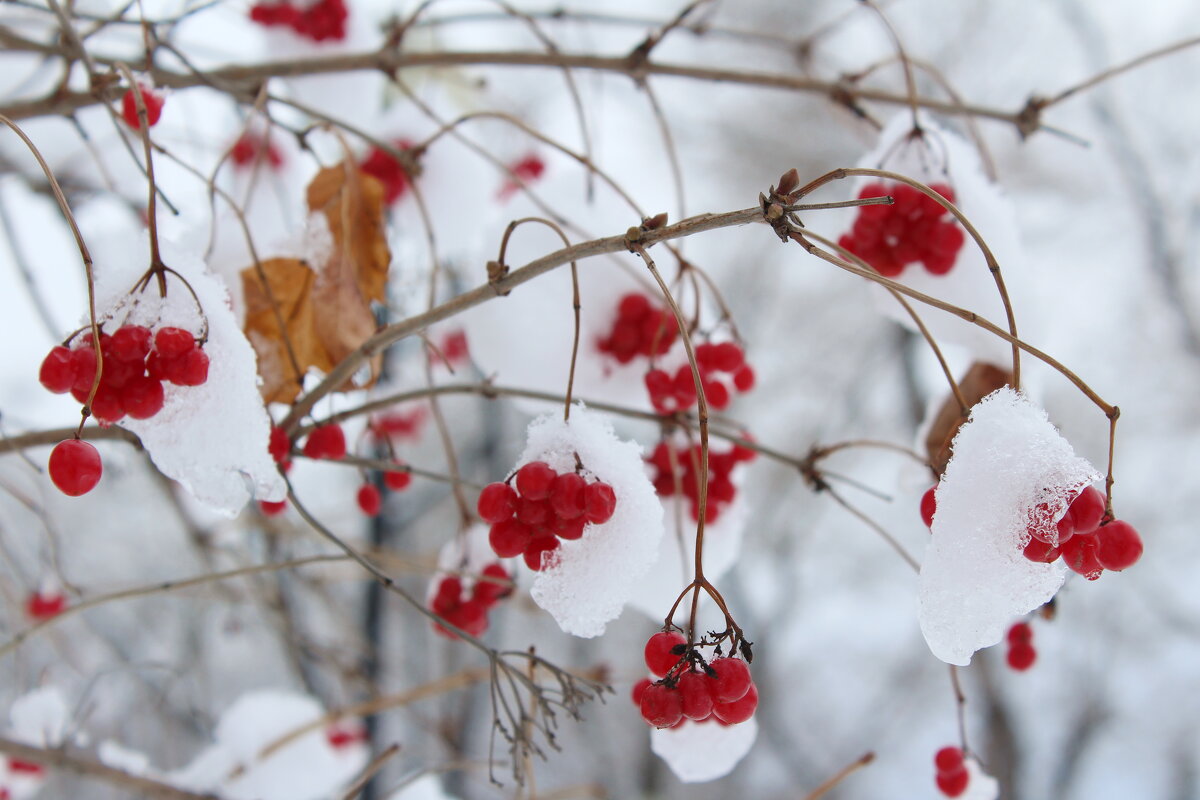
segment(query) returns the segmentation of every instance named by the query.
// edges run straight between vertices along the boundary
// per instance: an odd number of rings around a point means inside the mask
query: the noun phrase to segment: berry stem
[[[165,268],[161,258],[157,233],[157,200],[158,190],[155,178],[149,129],[149,117],[142,88],[127,65],[118,61],[114,66],[128,82],[135,101],[139,122],[139,133],[142,141],[148,185],[147,222],[150,251],[150,271],[157,279],[160,295],[165,297],[167,292]]]

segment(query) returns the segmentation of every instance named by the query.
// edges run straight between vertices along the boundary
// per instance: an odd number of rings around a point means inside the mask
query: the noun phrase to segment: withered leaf
[[[931,466],[939,478],[943,474],[951,456],[951,444],[960,427],[967,420],[962,415],[956,398],[950,393],[939,410],[926,437],[925,446]],[[984,362],[974,362],[959,383],[961,392],[969,406],[973,406],[987,395],[1011,382],[1012,374],[1006,369]]]
[[[353,278],[367,301],[384,302],[390,255],[384,228],[384,191],[382,183],[372,176],[363,173],[350,161],[320,170],[310,183],[307,190],[307,203],[311,212],[322,212],[327,220],[337,250],[341,250],[341,257],[353,265]]]

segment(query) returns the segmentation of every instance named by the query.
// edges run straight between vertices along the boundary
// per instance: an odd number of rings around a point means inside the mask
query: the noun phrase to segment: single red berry
[[[587,484],[583,477],[573,472],[557,475],[552,484],[550,495],[550,501],[551,507],[559,519],[567,520],[582,516],[586,509],[586,493]]]
[[[162,408],[164,404],[164,391],[160,381],[144,376],[138,376],[127,382],[120,392],[121,403],[126,413],[134,419],[148,419],[156,415]]]
[[[9,758],[8,763],[9,772],[17,774],[24,774],[36,777],[45,774],[45,767],[35,762],[22,760],[13,758]],[[7,800],[8,796],[6,787],[0,793],[0,800]]]
[[[72,365],[75,375],[75,380],[71,388],[74,391],[89,392],[94,382],[97,366],[97,358],[95,350],[89,346],[85,345],[71,350]]]
[[[652,673],[658,676],[665,676],[683,657],[682,653],[672,652],[679,646],[686,646],[687,640],[683,635],[675,631],[661,631],[652,635],[647,642],[644,649],[644,657],[646,665]]]
[[[67,598],[60,592],[44,594],[38,590],[27,597],[25,610],[27,616],[31,619],[40,621],[52,618],[62,613],[67,608]]]
[[[920,514],[926,526],[931,528],[933,519],[936,511],[936,492],[937,486],[936,484],[925,492],[920,501]]]
[[[1106,569],[1114,571],[1121,571],[1131,566],[1139,560],[1143,552],[1143,543],[1139,534],[1133,526],[1121,520],[1115,520],[1100,527],[1095,535],[1097,541],[1096,560]]]
[[[62,346],[55,346],[42,362],[39,372],[39,380],[46,389],[57,394],[67,393],[73,387],[76,381],[76,366],[72,351]]]
[[[754,387],[756,380],[756,376],[752,367],[749,364],[745,364],[733,374],[733,383],[738,392],[743,393],[750,391]]]
[[[413,478],[409,471],[396,469],[383,472],[383,480],[386,487],[392,491],[402,491],[409,487]]]
[[[636,683],[632,688],[631,693],[631,697],[635,706],[640,706],[642,696],[645,690],[654,683],[648,678],[644,678]]]
[[[511,519],[515,512],[518,498],[514,489],[504,482],[494,482],[485,487],[480,494],[477,503],[477,512],[482,520],[490,524],[495,524]]]
[[[163,358],[169,360],[179,358],[193,349],[196,345],[195,339],[191,332],[181,328],[168,326],[160,329],[154,334],[154,351]]]
[[[364,514],[370,517],[378,516],[382,508],[382,497],[380,491],[374,484],[366,483],[359,488],[356,498],[358,505]]]
[[[658,728],[672,727],[683,719],[682,699],[678,691],[661,684],[652,684],[642,691],[640,701],[640,708],[643,719],[649,724]]]
[[[493,604],[508,595],[512,592],[511,577],[507,570],[498,563],[493,563],[486,566],[482,571],[480,579],[475,582],[472,592],[472,598],[489,605]]]
[[[1097,580],[1103,571],[1103,566],[1097,558],[1097,537],[1090,535],[1075,535],[1061,547],[1064,562],[1073,571],[1084,576],[1088,580]]]
[[[713,713],[719,720],[728,724],[738,724],[751,718],[754,714],[758,704],[759,696],[756,686],[751,682],[745,694],[737,700],[730,702],[716,703],[713,707]]]
[[[602,524],[610,520],[615,510],[616,500],[615,492],[609,484],[601,481],[596,481],[586,486],[585,495],[586,519],[593,524]]]
[[[530,544],[532,533],[529,527],[514,519],[510,518],[491,525],[489,533],[489,542],[496,555],[502,558],[514,557],[522,554]]]
[[[1059,558],[1062,551],[1060,547],[1051,544],[1038,539],[1031,536],[1030,540],[1023,550],[1024,556],[1031,561],[1042,563],[1051,563]]]
[[[79,439],[69,439],[56,444],[50,455],[48,465],[49,474],[54,484],[65,494],[73,497],[88,493],[96,486],[102,476],[102,463],[98,452],[94,446],[87,442]]]
[[[409,190],[409,178],[399,160],[385,150],[375,147],[368,154],[360,166],[361,171],[378,179],[383,184],[385,203],[389,205],[401,198]],[[394,144],[399,150],[409,150],[413,143],[401,139]]]
[[[709,717],[713,712],[714,705],[709,686],[711,682],[702,672],[688,671],[680,676],[677,683],[677,689],[681,695],[682,705],[682,712],[686,718],[696,721],[700,721]]]
[[[716,678],[711,678],[710,691],[716,703],[729,703],[737,701],[747,694],[753,684],[751,674],[748,665],[740,659],[731,657],[716,658],[709,662],[709,666],[716,674]]]
[[[938,772],[951,772],[963,766],[964,762],[964,756],[962,750],[955,746],[947,746],[938,750],[934,758],[935,767]]]
[[[144,361],[151,349],[152,343],[152,334],[148,328],[138,325],[122,325],[112,336],[109,349],[106,353],[110,353],[114,359],[127,362],[136,363]]]
[[[276,463],[285,461],[291,450],[291,442],[286,432],[281,428],[272,426],[269,437],[268,451]]]
[[[442,578],[438,585],[431,607],[438,613],[445,613],[461,604],[461,597],[463,588],[461,579],[453,574]]]
[[[731,395],[728,388],[722,381],[716,380],[703,382],[706,399],[710,406],[718,410],[722,410],[726,409],[731,401]]]
[[[207,380],[210,360],[206,352],[198,347],[194,347],[182,356],[168,362],[168,379],[175,384],[183,386],[198,386],[204,384]]]
[[[569,519],[557,518],[552,529],[555,535],[564,540],[576,540],[582,537],[588,521],[584,515]]]
[[[543,461],[534,461],[524,465],[517,471],[515,481],[517,489],[522,497],[531,500],[541,500],[549,496],[553,482],[557,475],[556,471]]]
[[[114,389],[102,382],[91,402],[90,411],[97,420],[103,424],[112,424],[124,418],[126,411],[119,390]]]
[[[303,447],[303,453],[310,458],[340,459],[346,455],[346,443],[343,430],[337,423],[315,427],[310,433]]]
[[[335,749],[343,749],[351,745],[367,741],[367,734],[365,729],[361,727],[346,727],[339,725],[328,726],[325,731],[326,739],[330,746]]]
[[[156,94],[146,86],[139,84],[146,109],[148,126],[152,127],[159,121],[163,105],[163,98]],[[137,106],[135,92],[129,88],[122,97],[122,117],[126,124],[135,130],[139,130],[141,126]]]
[[[268,501],[264,500],[259,502],[260,511],[267,517],[279,515],[287,509],[287,501]]]
[[[1033,664],[1036,658],[1036,650],[1031,644],[1023,642],[1019,642],[1011,645],[1007,654],[1007,662],[1010,668],[1017,671],[1024,671],[1030,668]]]
[[[964,764],[953,770],[937,773],[935,781],[939,790],[948,797],[957,797],[965,792],[969,782],[969,773]]]
[[[652,302],[646,295],[637,293],[623,295],[618,304],[618,314],[620,318],[639,320],[652,311]]]
[[[1028,623],[1022,622],[1012,624],[1005,638],[1009,644],[1030,643],[1033,637],[1033,632],[1031,627]]]
[[[1085,535],[1096,531],[1100,524],[1105,512],[1105,497],[1099,490],[1092,486],[1087,486],[1071,504],[1068,512],[1073,521],[1075,533]]]
[[[540,500],[531,500],[525,497],[518,497],[516,508],[516,519],[536,530],[541,529],[552,524],[554,515],[548,499]]]
[[[539,571],[547,566],[547,557],[559,547],[559,540],[552,535],[538,535],[531,539],[523,554],[526,565],[532,570]]]
[[[724,342],[716,345],[713,358],[713,364],[716,370],[728,373],[735,373],[744,363],[744,355],[742,349],[734,342]]]

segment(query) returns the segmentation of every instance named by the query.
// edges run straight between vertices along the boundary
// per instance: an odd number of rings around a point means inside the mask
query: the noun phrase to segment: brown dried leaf
[[[940,479],[951,457],[951,444],[960,427],[967,420],[962,415],[957,401],[952,392],[940,408],[926,437],[925,446],[931,466]],[[960,389],[967,404],[973,406],[990,393],[1010,383],[1012,379],[1011,371],[985,362],[974,362],[959,383]]]
[[[291,402],[300,391],[302,378],[309,366],[328,371],[332,366],[328,353],[318,336],[313,291],[318,276],[302,260],[290,258],[280,258],[261,261],[261,272],[252,266],[241,271],[246,310],[244,325],[245,331],[258,356],[258,371],[263,380],[261,390],[266,402]],[[281,317],[292,352],[290,356],[279,323]],[[273,306],[272,296],[278,307],[278,316]]]
[[[334,251],[340,251],[342,258],[352,264],[354,281],[367,301],[384,302],[390,255],[384,228],[384,192],[382,184],[376,179],[359,171],[351,161],[320,170],[309,184],[307,191],[307,203],[311,212],[322,212],[327,220],[334,242]]]

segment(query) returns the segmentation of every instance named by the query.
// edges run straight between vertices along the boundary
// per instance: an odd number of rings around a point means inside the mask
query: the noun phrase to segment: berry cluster
[[[284,162],[283,155],[267,136],[259,136],[246,132],[236,141],[230,151],[230,158],[237,167],[246,168],[264,159],[272,169],[281,167]]]
[[[1104,521],[1106,497],[1094,487],[1089,486],[1076,496],[1061,519],[1051,527],[1031,522],[1027,528],[1030,538],[1023,550],[1024,556],[1031,561],[1050,564],[1060,557],[1071,570],[1090,580],[1097,580],[1104,570],[1121,571],[1130,567],[1140,559],[1143,551],[1143,542],[1137,530],[1130,524],[1121,520]],[[921,515],[927,526],[931,526],[936,507],[935,487],[929,488],[920,501]]]
[[[664,354],[671,348],[678,334],[678,328],[670,311],[654,304],[650,297],[639,293],[631,293],[623,296],[619,301],[616,320],[608,336],[598,341],[597,346],[600,352],[610,355],[622,364],[628,364],[638,356],[652,357]]]
[[[644,653],[645,664],[659,680],[644,679],[633,687],[632,698],[647,723],[658,728],[674,728],[689,720],[700,722],[712,719],[723,725],[737,724],[752,718],[758,704],[758,693],[746,662],[734,657],[718,657],[706,663],[693,649],[689,655],[686,639],[676,631],[655,633],[647,642]]]
[[[969,775],[962,750],[953,746],[946,746],[936,752],[934,760],[936,769],[936,784],[938,788],[945,796],[953,798],[961,795],[965,792],[969,782]]]
[[[368,425],[369,432],[376,442],[381,443],[398,439],[416,440],[420,438],[428,413],[424,406],[416,406],[411,411],[405,412],[395,411],[385,413],[373,418]]]
[[[695,356],[706,401],[714,409],[719,411],[727,409],[732,399],[730,386],[739,393],[746,393],[755,385],[755,374],[752,367],[746,363],[742,349],[734,342],[706,343],[696,345]],[[655,410],[662,414],[668,414],[688,409],[697,403],[697,395],[693,373],[689,364],[684,364],[672,375],[663,369],[652,369],[645,375],[645,384]]]
[[[498,557],[505,558],[521,555],[531,570],[540,571],[544,563],[544,555],[557,550],[560,541],[581,539],[587,524],[603,524],[613,516],[617,498],[611,485],[599,480],[589,482],[577,472],[558,473],[543,461],[534,461],[524,465],[515,472],[515,488],[507,482],[496,482],[484,487],[476,505],[480,518],[491,525],[488,541]]]
[[[373,147],[360,165],[360,171],[376,178],[384,185],[384,201],[390,205],[402,197],[408,191],[410,179],[401,162],[388,152],[378,147]],[[413,146],[411,141],[402,139],[395,142],[395,146],[401,150],[409,150]]]
[[[144,85],[139,84],[147,113],[148,127],[152,127],[160,120],[164,99]],[[137,110],[136,93],[131,89],[126,91],[122,98],[121,118],[128,126],[135,130],[140,130],[140,121]]]
[[[208,380],[209,358],[190,331],[174,327],[163,327],[153,334],[145,326],[123,325],[112,335],[101,333],[100,349],[103,360],[99,386],[90,408],[93,416],[103,424],[111,424],[127,416],[137,419],[150,419],[161,410],[164,400],[163,381],[183,386],[199,386]],[[54,347],[40,366],[39,380],[46,389],[59,394],[69,392],[79,402],[86,403],[96,375],[98,360],[89,333],[72,349],[61,346]]]
[[[1030,625],[1024,622],[1017,622],[1009,630],[1006,637],[1008,648],[1006,659],[1010,668],[1017,671],[1024,671],[1030,668],[1036,660],[1036,651],[1032,643],[1033,631]]]
[[[491,563],[482,570],[482,578],[475,581],[470,591],[465,591],[462,581],[458,576],[451,575],[441,578],[430,606],[431,610],[448,622],[475,637],[482,635],[488,628],[487,612],[501,600],[511,594],[511,577],[500,563]],[[435,631],[450,638],[459,638],[453,632],[439,624],[435,624]]]
[[[302,9],[288,2],[274,3],[257,3],[251,7],[250,16],[251,20],[266,27],[277,26],[290,27],[299,35],[317,42],[328,40],[341,40],[345,38],[348,10],[344,0],[320,0]]]
[[[43,621],[54,617],[66,610],[67,606],[67,598],[61,592],[47,593],[38,591],[29,595],[26,601],[25,608],[26,616],[35,621]]]
[[[513,176],[506,179],[497,194],[497,200],[506,200],[518,191],[521,187],[516,178],[525,184],[529,184],[539,179],[544,173],[546,166],[542,159],[537,154],[529,154],[508,167]]]
[[[932,275],[944,275],[952,269],[964,242],[964,233],[952,218],[945,218],[949,212],[938,203],[910,186],[898,183],[889,187],[881,183],[872,183],[865,186],[859,194],[859,199],[891,195],[894,201],[892,205],[870,205],[861,207],[850,231],[839,239],[839,245],[870,264],[879,274],[891,278],[898,276],[910,263],[921,262]],[[955,197],[953,190],[945,184],[935,184],[930,187],[953,204]]]
[[[675,494],[677,485],[690,502],[691,517],[696,521],[699,517],[700,462],[701,448],[699,444],[682,451],[667,441],[662,441],[656,447],[652,454],[646,461],[655,470],[651,480],[659,497],[669,497]],[[706,524],[715,521],[725,507],[732,503],[736,496],[736,488],[732,481],[732,472],[736,464],[753,460],[756,456],[755,451],[736,444],[732,449],[724,452],[709,451],[709,479],[705,518]]]

